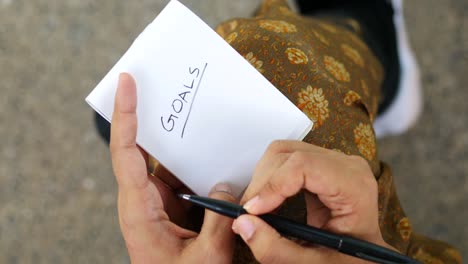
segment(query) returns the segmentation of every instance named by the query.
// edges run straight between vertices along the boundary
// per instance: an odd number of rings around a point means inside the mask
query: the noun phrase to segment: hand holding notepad
[[[111,121],[119,72],[129,72],[135,78],[137,86],[138,144],[196,193],[200,195],[207,195],[211,187],[219,182],[229,183],[237,196],[247,186],[256,164],[269,144],[276,139],[302,139],[311,130],[312,122],[301,111],[284,96],[207,25],[189,10],[177,1],[171,1],[152,23],[142,32],[129,49],[86,99],[89,104],[106,119]]]

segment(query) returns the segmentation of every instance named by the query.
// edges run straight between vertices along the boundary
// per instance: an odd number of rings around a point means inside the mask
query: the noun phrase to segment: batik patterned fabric
[[[461,263],[459,252],[446,244],[413,233],[410,221],[403,211],[397,196],[389,167],[378,159],[375,134],[372,125],[377,112],[379,100],[379,91],[383,78],[382,66],[360,37],[360,25],[352,19],[340,18],[315,18],[301,16],[292,11],[284,0],[265,0],[255,16],[250,19],[236,19],[225,22],[217,28],[217,32],[250,63],[314,122],[313,128],[303,141],[322,147],[335,150],[350,155],[359,155],[367,160],[379,184],[379,221],[384,240],[400,251],[424,263]],[[286,202],[282,209],[282,213],[297,220],[305,221],[305,205],[302,193]],[[234,263],[255,263],[247,247],[239,240],[236,251]]]

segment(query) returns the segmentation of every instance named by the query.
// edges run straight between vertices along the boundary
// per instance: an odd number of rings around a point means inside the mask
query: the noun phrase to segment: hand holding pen
[[[232,226],[231,219],[206,211],[202,229],[199,234],[181,227],[177,224],[188,218],[184,206],[175,194],[188,191],[182,184],[166,172],[153,177],[147,174],[147,154],[136,145],[135,139],[137,130],[136,101],[136,88],[133,79],[124,73],[121,77],[117,91],[111,134],[111,152],[114,171],[119,187],[119,221],[132,263],[185,263],[189,262],[202,263],[231,263],[234,243],[231,227],[245,240],[258,260],[268,263],[364,263],[360,259],[348,256],[331,249],[315,247],[304,247],[284,238],[270,226],[254,215],[243,215],[237,218]],[[367,163],[362,158],[352,157],[301,142],[277,142],[272,144],[258,164],[251,183],[246,191],[242,202],[250,200],[245,206],[250,214],[263,214],[274,210],[288,197],[304,189],[310,192],[306,196],[308,216],[306,224],[340,234],[344,234],[389,248],[392,248],[383,241],[378,224],[377,193],[376,183]],[[227,187],[219,184],[217,190],[209,196],[218,200],[234,202],[234,198],[228,192]]]
[[[320,247],[305,247],[283,237],[274,229],[258,217],[254,216],[269,213],[282,204],[286,198],[292,196],[302,190],[306,190],[307,221],[308,225],[338,234],[344,234],[392,249],[383,239],[378,222],[378,194],[377,183],[367,162],[362,158],[354,156],[348,156],[338,152],[317,147],[306,143],[294,141],[277,141],[270,146],[258,164],[251,183],[248,187],[241,202],[249,214],[242,215],[233,222],[233,229],[235,233],[239,234],[248,245],[257,259],[263,263],[368,263],[363,260],[346,255],[331,249]]]

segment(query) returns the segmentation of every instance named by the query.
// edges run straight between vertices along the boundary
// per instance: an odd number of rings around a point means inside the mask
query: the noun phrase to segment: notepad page
[[[121,72],[128,72],[134,77],[137,85],[137,106],[138,124],[137,143],[197,194],[206,196],[216,183],[225,182],[232,186],[236,195],[240,194],[250,181],[255,165],[271,142],[280,139],[301,140],[310,131],[312,124],[308,117],[304,114],[206,24],[186,7],[177,1],[173,0],[165,8],[142,32],[123,56],[85,100],[106,119],[111,122],[118,77]]]

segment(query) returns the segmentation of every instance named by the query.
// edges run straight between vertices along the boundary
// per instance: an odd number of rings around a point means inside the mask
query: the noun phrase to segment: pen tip
[[[190,195],[186,194],[178,194],[179,197],[186,200],[190,200]]]

